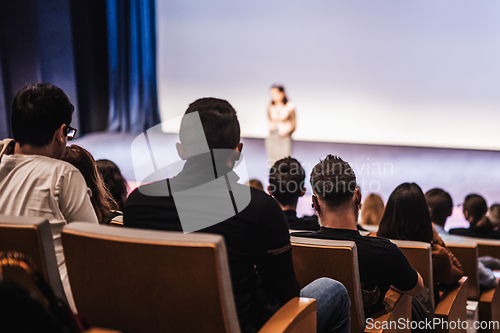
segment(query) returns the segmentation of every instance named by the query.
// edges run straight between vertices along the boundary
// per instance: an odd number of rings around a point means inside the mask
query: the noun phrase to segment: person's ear
[[[180,142],[177,142],[176,145],[177,152],[179,156],[182,160],[186,160],[182,145]]]
[[[272,196],[271,192],[271,188],[270,184],[267,188],[267,193]]]
[[[316,196],[314,194],[312,197],[312,204],[313,208],[318,212],[319,215],[321,212],[319,202]]]
[[[62,144],[66,145],[66,139],[67,135],[66,134],[67,126],[66,124],[62,124],[56,131],[54,134],[53,139],[54,140],[59,143]]]
[[[240,142],[235,149],[234,156],[235,161],[239,160],[241,156],[241,154],[243,147],[243,143]]]
[[[469,221],[469,219],[470,215],[468,211],[464,210],[463,213],[467,221]]]
[[[301,192],[299,196],[300,197],[304,196],[306,192],[306,188],[304,187],[303,187]]]
[[[361,201],[362,197],[361,192],[359,188],[357,188],[355,194],[355,202],[357,207],[361,208]]]

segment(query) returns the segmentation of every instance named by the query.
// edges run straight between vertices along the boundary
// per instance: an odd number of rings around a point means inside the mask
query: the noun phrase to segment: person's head
[[[13,102],[12,109],[11,123],[14,140],[22,147],[25,145],[30,145],[34,147],[43,147],[49,145],[54,145],[54,152],[52,157],[59,158],[63,153],[68,134],[73,129],[70,129],[74,107],[70,102],[65,93],[59,88],[46,82],[27,86],[20,90],[16,95]]]
[[[251,179],[245,184],[247,185],[254,188],[259,190],[264,191],[264,187],[262,183],[262,182],[257,179]]]
[[[238,160],[242,147],[242,143],[240,143],[240,128],[235,109],[225,100],[214,98],[201,98],[190,104],[182,120],[179,135],[181,141],[177,145],[177,149],[181,158],[187,159],[204,151],[205,141],[210,150],[219,149],[232,150],[235,152],[226,151],[228,155],[228,160]],[[204,131],[202,133],[199,129],[199,120]],[[199,118],[192,115],[193,112],[198,112]]]
[[[128,184],[126,180],[123,176],[118,166],[113,162],[109,160],[105,159],[101,159],[96,161],[96,165],[100,175],[106,186],[109,191],[116,202],[119,210],[123,210],[124,205],[127,197]]]
[[[273,104],[273,105],[278,103],[287,104],[288,100],[286,94],[284,86],[276,84],[270,88],[271,100],[271,104]]]
[[[91,154],[85,149],[77,145],[71,145],[66,148],[61,159],[75,166],[81,173],[91,191],[91,201],[99,221],[99,223],[104,224],[109,223],[111,216],[111,210],[116,210],[118,206],[105,186],[97,169],[95,160]]]
[[[465,217],[472,225],[476,225],[480,220],[484,218],[488,210],[487,204],[484,198],[477,194],[470,194],[466,196],[466,197],[463,203],[463,212]]]
[[[488,217],[492,224],[496,226],[500,226],[500,204],[496,203],[497,204],[493,204],[489,209],[488,213]]]
[[[445,224],[448,217],[452,215],[453,209],[453,202],[451,196],[447,192],[443,190],[438,188],[434,188],[426,192],[425,195],[427,202],[431,219],[432,222],[443,227]]]
[[[361,223],[368,225],[379,225],[381,219],[384,213],[385,206],[383,201],[379,194],[371,193],[364,199],[361,210]]]
[[[403,240],[409,240],[427,242],[431,242],[433,235],[433,231],[428,206],[424,194],[419,186],[414,183],[403,183],[396,188],[389,197],[377,234],[378,236],[392,239]]]
[[[305,171],[299,162],[295,158],[287,157],[274,162],[276,163],[271,167],[269,177],[269,184],[268,191],[278,202],[283,207],[290,207],[295,209],[299,197],[303,196],[305,192],[304,182],[305,180]]]
[[[330,211],[336,211],[351,210],[357,218],[361,201],[361,194],[357,185],[356,177],[354,172],[348,163],[344,161],[339,157],[332,155],[328,155],[325,159],[320,161],[312,170],[310,176],[310,181],[313,192],[313,198],[312,196],[313,205],[320,217],[324,214]]]

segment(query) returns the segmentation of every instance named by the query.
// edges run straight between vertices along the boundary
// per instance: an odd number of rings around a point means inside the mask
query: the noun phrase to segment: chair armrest
[[[500,321],[500,279],[497,279],[497,284],[496,288],[484,291],[481,295],[479,302],[479,317],[480,321]]]
[[[376,317],[372,318],[371,324],[366,326],[364,332],[376,333],[403,332],[410,333],[411,329],[409,326],[404,328],[400,327],[386,327],[388,323],[399,323],[400,317],[405,319],[404,323],[411,321],[412,296],[407,294],[403,294],[391,288],[386,294],[384,301],[393,309],[389,312]]]
[[[436,307],[435,312],[436,317],[440,318],[444,321],[453,322],[451,321],[457,322],[458,320],[463,321],[467,321],[467,312],[466,307],[468,292],[468,277],[464,276],[459,280],[457,284],[450,287],[441,295],[439,302]]]
[[[259,333],[282,333],[316,332],[316,300],[308,298],[299,297],[295,297],[288,302],[275,313],[265,324],[259,331]]]

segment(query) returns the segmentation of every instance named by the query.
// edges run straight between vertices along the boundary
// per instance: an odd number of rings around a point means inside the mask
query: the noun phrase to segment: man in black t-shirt
[[[361,200],[361,195],[354,172],[348,163],[336,156],[328,155],[324,160],[319,162],[312,170],[310,180],[313,191],[312,203],[317,212],[322,226],[318,232],[301,232],[291,234],[294,236],[326,239],[355,241],[357,248],[361,286],[363,291],[363,299],[366,318],[384,309],[383,302],[386,293],[391,286],[402,292],[417,296],[423,288],[423,281],[420,275],[415,271],[399,248],[388,240],[383,238],[361,236],[356,227],[356,220]]]
[[[276,199],[284,213],[289,225],[289,229],[294,230],[307,230],[316,231],[320,229],[317,216],[305,216],[301,218],[297,217],[296,209],[299,198],[303,196],[306,190],[304,186],[305,172],[301,164],[295,159],[291,157],[286,157],[275,162],[270,170],[268,192]]]
[[[227,101],[213,98],[204,98],[191,103],[182,121],[177,148],[180,157],[187,160],[182,170],[176,177],[141,186],[128,197],[124,209],[124,225],[130,227],[176,231],[196,231],[223,235],[226,244],[233,291],[240,326],[243,333],[256,332],[272,314],[293,297],[299,296],[315,298],[317,302],[317,320],[318,332],[349,332],[349,299],[345,286],[331,279],[319,279],[300,290],[294,271],[291,255],[291,247],[287,223],[279,206],[273,198],[261,191],[237,183],[238,177],[232,169],[239,158],[243,146],[240,142],[240,129],[235,110]],[[207,140],[203,148],[199,146],[199,140]],[[227,216],[228,205],[233,212]],[[199,117],[192,118],[196,111]],[[193,223],[199,227],[193,229]],[[246,201],[245,192],[249,194]],[[202,128],[194,126],[198,123]]]

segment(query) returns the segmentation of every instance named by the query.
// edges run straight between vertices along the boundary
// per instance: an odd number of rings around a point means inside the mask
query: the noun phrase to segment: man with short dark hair
[[[465,217],[470,224],[470,228],[458,228],[450,229],[448,233],[456,235],[480,238],[500,239],[500,232],[491,222],[487,217],[488,207],[484,198],[477,194],[468,194],[463,203],[463,213]]]
[[[449,235],[444,229],[445,224],[448,217],[452,215],[453,209],[453,202],[451,197],[448,192],[438,188],[434,188],[426,192],[425,195],[429,209],[430,216],[435,229],[444,241],[443,235],[445,236]]]
[[[295,159],[291,157],[287,157],[276,161],[270,170],[268,191],[278,202],[284,213],[289,225],[289,229],[294,230],[307,230],[316,231],[320,229],[317,216],[305,216],[298,219],[296,209],[299,198],[304,195],[306,190],[304,186],[305,172],[301,164]]]
[[[97,218],[90,200],[89,191],[81,173],[72,165],[60,160],[68,140],[72,139],[76,131],[70,126],[74,107],[61,89],[48,83],[42,83],[25,87],[18,92],[13,103],[11,121],[14,140],[4,139],[0,145],[0,215],[33,216],[47,218],[51,224],[56,254],[62,281],[70,305],[74,307],[65,265],[60,234],[65,224],[75,221],[97,223]]]
[[[197,231],[222,235],[226,243],[234,297],[242,333],[255,332],[283,305],[292,298],[300,295],[317,299],[318,309],[318,332],[349,332],[349,301],[345,287],[338,282],[330,279],[319,279],[300,290],[295,275],[291,255],[291,247],[287,223],[279,206],[274,199],[262,191],[237,183],[238,176],[232,169],[239,158],[243,145],[240,141],[240,129],[235,109],[226,101],[214,98],[202,98],[192,103],[183,118],[179,135],[181,142],[176,144],[179,156],[186,160],[183,170],[173,178],[141,186],[130,194],[124,207],[124,225],[130,227],[176,231]],[[219,182],[230,187],[230,193],[216,190],[208,191],[203,189]],[[223,209],[228,202],[232,202],[229,216]],[[246,203],[239,197],[246,192],[250,194]],[[199,228],[194,229],[186,222],[199,223]],[[213,225],[202,224],[213,220]],[[217,221],[216,216],[224,217]]]
[[[365,314],[367,318],[379,312],[384,310],[384,298],[391,285],[402,292],[412,295],[417,295],[422,291],[423,283],[421,276],[415,271],[399,248],[388,240],[383,238],[361,236],[356,226],[357,217],[361,200],[361,195],[354,172],[348,163],[333,155],[328,155],[325,159],[319,162],[312,170],[310,180],[313,191],[312,201],[320,219],[321,229],[316,232],[291,233],[295,236],[313,238],[354,241],[357,245],[360,278]]]

